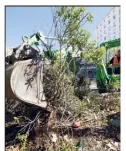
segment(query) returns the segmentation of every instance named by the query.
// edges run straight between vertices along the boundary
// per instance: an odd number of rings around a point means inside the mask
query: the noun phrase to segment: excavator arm
[[[99,88],[99,92],[103,92],[106,91],[106,88],[110,81],[106,68],[104,63],[102,60],[102,64],[98,65],[98,66],[96,74],[97,86]]]

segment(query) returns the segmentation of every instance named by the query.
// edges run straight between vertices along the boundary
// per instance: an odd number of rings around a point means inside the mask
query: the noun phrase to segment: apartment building
[[[98,44],[99,45],[104,42],[111,40],[117,39],[120,38],[120,26],[121,28],[120,19],[120,7],[113,7],[110,11],[100,22],[97,26],[95,31],[96,33],[97,40]]]

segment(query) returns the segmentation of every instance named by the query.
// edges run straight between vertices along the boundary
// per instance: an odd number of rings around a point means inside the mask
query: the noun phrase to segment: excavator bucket
[[[13,99],[22,101],[44,108],[48,107],[47,106],[47,104],[45,96],[43,90],[43,61],[39,59],[30,59],[28,60],[19,61],[13,65],[9,65],[6,69],[6,78],[5,76],[6,84],[5,93],[7,99]]]

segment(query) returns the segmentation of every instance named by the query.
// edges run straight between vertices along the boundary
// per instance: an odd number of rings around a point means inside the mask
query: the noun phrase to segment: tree
[[[101,64],[106,51],[106,48],[104,46],[100,47],[96,46],[96,44],[94,41],[93,43],[89,43],[89,44],[85,50],[86,51],[82,51],[81,56],[81,58],[83,58],[87,60],[87,62],[94,64],[99,65]]]
[[[64,6],[66,7],[60,7],[56,8],[55,19],[54,23],[57,29],[56,30],[58,31],[56,31],[59,41],[59,42],[63,47],[63,45],[67,45],[67,47],[74,46],[72,47],[83,45],[87,42],[90,36],[89,32],[83,29],[83,25],[87,22],[92,22],[93,17],[91,13],[87,12],[86,11],[86,7],[70,7]]]
[[[72,48],[71,54],[72,53],[77,54],[79,50],[80,51],[84,51],[87,44],[89,40],[90,34],[88,31],[83,28],[84,24],[88,22],[92,22],[93,16],[91,13],[87,12],[87,8],[85,7],[70,7],[65,6],[61,7],[57,7],[54,9],[53,16],[53,20],[55,28],[55,36],[57,37],[60,47],[60,52],[63,47],[65,47],[67,52],[70,47]],[[71,63],[74,58],[72,57],[70,61],[69,62],[70,65]],[[60,63],[61,61],[61,52],[60,54]],[[62,62],[62,66],[66,64],[65,63],[63,64]],[[74,62],[73,60],[73,64],[75,64]]]

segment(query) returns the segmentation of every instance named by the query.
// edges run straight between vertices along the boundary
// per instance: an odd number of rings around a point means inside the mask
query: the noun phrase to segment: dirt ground
[[[111,124],[114,119],[120,119],[120,93],[113,93],[111,94],[103,94],[105,95],[97,94],[92,94],[90,97],[86,107],[83,111],[83,116],[79,119],[80,123],[80,128],[67,127],[61,128],[63,129],[57,128],[51,128],[47,129],[48,119],[50,115],[47,111],[41,111],[42,113],[36,121],[35,123],[36,125],[29,134],[26,142],[20,136],[20,139],[16,137],[17,133],[28,123],[29,119],[33,120],[36,116],[40,110],[40,109],[32,107],[28,105],[21,103],[17,103],[14,108],[14,101],[6,101],[6,105],[5,116],[5,123],[6,127],[5,128],[6,134],[5,138],[6,148],[7,151],[21,151],[24,141],[26,146],[25,150],[23,147],[22,151],[28,151],[32,150],[37,151],[37,150],[46,151],[50,148],[50,151],[71,151],[78,150],[76,147],[79,140],[83,140],[84,144],[84,151],[120,151],[120,127],[115,127]],[[55,133],[58,139],[57,143],[50,142],[51,133]],[[27,132],[27,128],[22,132],[22,136]],[[64,145],[61,144],[61,140],[64,140]],[[65,136],[68,139],[64,139]],[[33,126],[31,123],[31,127]],[[70,145],[71,147],[67,147]]]

